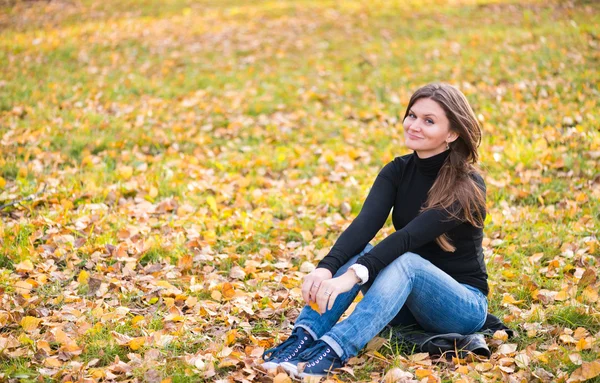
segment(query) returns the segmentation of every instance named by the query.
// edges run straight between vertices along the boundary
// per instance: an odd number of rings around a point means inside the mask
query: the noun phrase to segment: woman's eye
[[[433,124],[433,120],[429,119],[426,120],[426,121],[431,124]]]

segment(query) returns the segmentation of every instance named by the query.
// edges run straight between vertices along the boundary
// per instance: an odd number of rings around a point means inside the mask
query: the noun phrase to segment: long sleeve
[[[380,271],[404,253],[414,250],[434,240],[439,236],[466,222],[458,202],[449,208],[454,214],[442,209],[430,209],[419,214],[401,229],[388,236],[374,247],[366,254],[357,260],[357,264],[361,264],[367,268],[369,272],[369,280],[376,277]],[[485,197],[486,187],[483,178],[477,174],[472,175],[476,184],[482,191]],[[483,214],[483,219],[485,219],[485,206],[481,206]]]
[[[377,233],[385,223],[394,204],[397,188],[394,179],[397,172],[397,165],[390,161],[381,171],[376,178],[359,214],[345,231],[340,236],[326,257],[320,261],[317,267],[329,269],[333,274],[353,256],[361,251]]]
[[[371,249],[369,253],[361,257],[357,260],[357,264],[365,265],[369,272],[369,280],[375,278],[380,271],[404,253],[418,248],[434,240],[439,236],[459,225],[464,221],[451,217],[445,210],[432,209],[423,212],[413,219],[403,228],[391,234]]]

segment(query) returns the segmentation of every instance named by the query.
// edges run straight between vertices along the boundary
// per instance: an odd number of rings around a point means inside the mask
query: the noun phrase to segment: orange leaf
[[[421,379],[425,377],[429,376],[432,374],[431,370],[423,369],[419,369],[415,371],[415,376],[416,374],[417,379]]]
[[[319,310],[318,304],[316,302],[312,301],[309,304],[310,307],[315,311],[320,314],[321,314]]]
[[[600,375],[600,361],[597,360],[592,362],[584,362],[581,367],[574,371],[570,377],[567,381],[567,383],[582,382],[593,378]]]
[[[225,283],[222,290],[225,298],[230,299],[234,297],[235,295],[235,290],[233,286],[229,283]]]

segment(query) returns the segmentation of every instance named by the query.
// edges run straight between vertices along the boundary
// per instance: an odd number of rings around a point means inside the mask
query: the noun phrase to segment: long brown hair
[[[473,111],[468,101],[462,92],[454,86],[442,83],[432,83],[419,88],[411,97],[403,121],[407,116],[410,109],[418,99],[427,98],[434,100],[442,107],[450,123],[450,129],[458,134],[458,138],[449,144],[450,152],[443,164],[434,183],[428,193],[428,197],[420,212],[431,209],[444,209],[449,212],[451,216],[462,219],[476,227],[483,227],[483,219],[485,211],[485,194],[476,183],[472,176],[479,173],[480,169],[477,165],[478,157],[477,149],[481,142],[481,128]],[[444,251],[453,252],[457,249],[452,245],[446,233],[436,238],[438,244]]]

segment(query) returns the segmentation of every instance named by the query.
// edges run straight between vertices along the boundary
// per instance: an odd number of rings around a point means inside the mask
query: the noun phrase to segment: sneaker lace
[[[318,359],[320,356],[322,360],[322,358],[327,356],[328,353],[332,353],[333,356],[337,357],[337,355],[332,351],[327,343],[322,340],[317,340],[312,346],[301,353],[299,355],[300,360],[304,362],[309,362]]]
[[[262,359],[268,361],[276,357],[277,355],[282,354],[299,340],[302,335],[300,331],[291,334],[288,339],[278,346],[267,350],[263,352]]]

